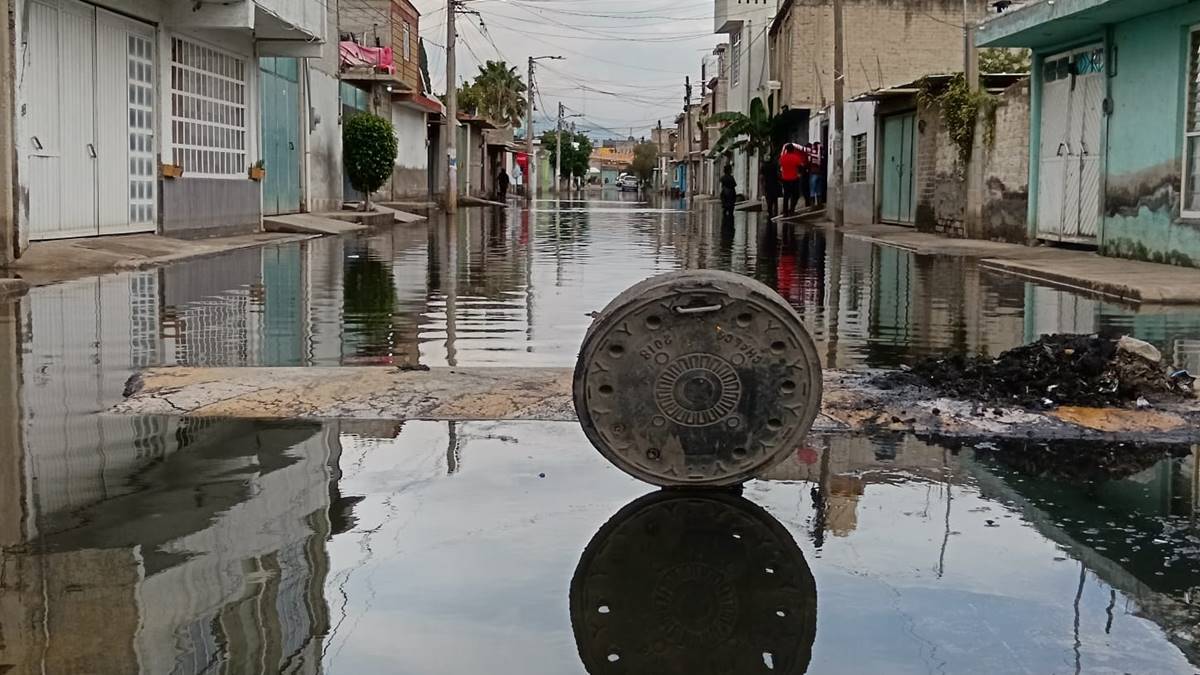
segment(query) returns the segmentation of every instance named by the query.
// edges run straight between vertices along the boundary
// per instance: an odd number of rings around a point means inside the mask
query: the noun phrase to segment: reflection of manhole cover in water
[[[582,662],[590,674],[613,673],[715,675],[774,672],[795,675],[807,671],[816,630],[816,586],[809,567],[790,533],[763,509],[735,494],[668,491],[647,495],[624,507],[601,528],[584,551],[571,582],[570,605],[572,624]]]
[[[576,413],[589,440],[609,461],[637,478],[660,486],[724,486],[746,481],[800,448],[819,410],[822,389],[821,366],[814,343],[794,309],[772,289],[752,279],[732,273],[707,270],[671,273],[642,281],[619,295],[599,314],[585,336],[576,365],[573,392]]]
[[[723,419],[734,410],[741,398],[741,384],[734,368],[721,358],[708,354],[690,354],[675,360],[659,375],[655,391],[656,403],[664,415],[680,424],[693,427],[711,425]]]

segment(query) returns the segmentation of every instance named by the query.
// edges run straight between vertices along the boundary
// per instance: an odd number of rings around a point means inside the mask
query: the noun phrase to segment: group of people
[[[821,142],[803,144],[786,143],[778,157],[767,157],[760,168],[760,179],[767,204],[768,217],[773,218],[778,214],[778,198],[783,197],[783,216],[794,215],[802,197],[806,207],[819,206],[824,200],[824,183],[825,173],[823,165],[824,159]]]
[[[783,216],[794,215],[802,197],[806,208],[821,205],[824,201],[824,159],[821,142],[803,144],[786,143],[778,157],[770,154],[762,161],[759,173],[761,193],[766,198],[768,218],[775,218],[778,214],[778,200],[783,197]],[[737,199],[737,184],[732,172],[732,163],[726,162],[721,180],[721,200],[724,213],[733,213]]]

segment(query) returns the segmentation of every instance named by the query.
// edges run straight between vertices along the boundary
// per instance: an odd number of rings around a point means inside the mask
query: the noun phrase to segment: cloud
[[[524,77],[528,56],[561,55],[564,61],[540,61],[536,78],[540,88],[535,124],[540,130],[553,126],[559,101],[572,113],[583,116],[572,121],[598,136],[645,135],[660,119],[665,126],[672,126],[675,114],[682,109],[685,75],[699,82],[702,61],[724,37],[713,34],[712,2],[653,0],[614,0],[601,4],[573,2],[569,0],[467,0],[467,8],[479,15],[459,15],[458,73],[460,80],[472,76],[479,62],[500,58],[518,67]],[[445,71],[445,3],[440,0],[414,0],[422,15],[420,31],[426,42],[435,90],[443,91]]]

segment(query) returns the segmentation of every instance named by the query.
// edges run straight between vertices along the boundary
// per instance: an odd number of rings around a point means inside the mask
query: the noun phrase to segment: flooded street
[[[132,373],[151,366],[573,366],[592,311],[649,274],[708,267],[747,274],[777,289],[804,317],[827,368],[897,367],[929,354],[996,354],[1052,332],[1131,334],[1155,344],[1174,365],[1200,373],[1200,308],[1129,306],[985,270],[969,259],[925,256],[816,228],[768,226],[749,213],[728,222],[614,194],[606,200],[537,203],[535,211],[466,209],[452,228],[441,220],[354,237],[326,238],[43,287],[0,307],[0,617],[0,673],[729,673],[1193,673],[1200,661],[1200,447],[1087,448],[1061,445],[969,443],[911,436],[819,436],[737,496],[673,502],[607,464],[575,423],[398,421],[278,423],[110,415]],[[1074,456],[1107,451],[1114,459],[1093,471],[1080,471]]]

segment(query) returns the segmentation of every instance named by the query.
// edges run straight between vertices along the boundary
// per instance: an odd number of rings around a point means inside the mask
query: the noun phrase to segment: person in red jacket
[[[801,183],[807,162],[807,155],[793,144],[789,143],[785,145],[779,161],[780,169],[780,180],[782,184],[784,197],[783,214],[787,216],[793,215],[802,189]]]

